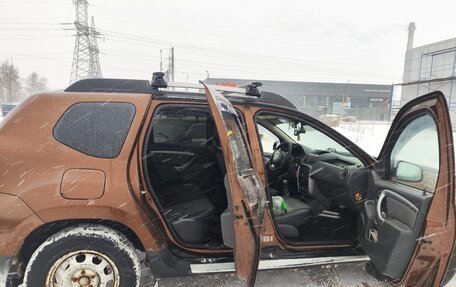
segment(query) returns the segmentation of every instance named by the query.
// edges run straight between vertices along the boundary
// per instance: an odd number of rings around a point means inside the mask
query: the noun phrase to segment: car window
[[[434,192],[437,180],[439,169],[439,142],[437,128],[434,119],[429,115],[423,115],[409,122],[402,131],[391,153],[390,160],[391,180],[410,186],[414,187],[427,192]]]
[[[286,118],[280,118],[280,122],[275,126],[285,133],[296,142],[311,148],[315,150],[326,150],[331,151],[350,156],[354,155],[337,142],[323,133],[312,127],[308,125],[303,124],[303,129],[305,132],[298,135],[294,134],[295,129],[294,125],[294,121]]]
[[[259,134],[261,142],[263,152],[266,153],[273,153],[274,149],[273,148],[274,143],[278,141],[280,141],[279,138],[270,131],[263,126],[259,124],[257,124]]]
[[[208,142],[208,119],[212,120],[209,109],[200,107],[172,106],[163,106],[154,117],[152,134],[154,143],[164,143],[199,147],[197,146],[205,147]]]
[[[85,154],[96,157],[105,158],[114,158],[119,155],[135,114],[135,106],[129,103],[84,102],[73,105],[64,113],[55,126],[53,133],[56,140],[67,146]]]

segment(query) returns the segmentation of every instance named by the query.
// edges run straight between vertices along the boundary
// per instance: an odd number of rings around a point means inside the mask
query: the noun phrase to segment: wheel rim
[[[120,282],[120,278],[117,266],[114,263],[109,257],[99,252],[91,250],[81,250],[66,254],[54,263],[48,273],[46,281],[46,287],[118,287]]]

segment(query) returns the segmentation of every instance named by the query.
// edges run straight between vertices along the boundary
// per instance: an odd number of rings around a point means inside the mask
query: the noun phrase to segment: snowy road
[[[378,281],[369,275],[364,270],[364,264],[346,264],[331,266],[332,265],[285,270],[261,271],[258,274],[255,287],[300,287],[304,286],[309,287],[381,287],[392,286],[386,283]],[[206,287],[210,286],[225,287],[245,287],[236,277],[233,273],[221,273],[223,274],[203,275],[187,277],[165,278],[149,284],[147,287]],[[456,287],[456,281],[452,280],[446,287]]]
[[[363,271],[364,264],[344,264],[346,265],[326,266],[322,266],[307,268],[284,270],[263,271],[259,272],[257,278],[255,287],[280,287],[284,286],[295,287],[301,286],[318,287],[356,287],[380,287],[389,285],[376,280]],[[244,287],[243,283],[236,279],[235,273],[223,273],[220,274],[170,278],[165,278],[151,283],[145,286],[158,287],[175,287],[179,286],[192,287],[205,287],[209,286],[226,287]]]
[[[304,286],[313,287],[374,287],[391,286],[387,284],[376,280],[363,271],[364,264],[349,264],[330,266],[331,265],[287,270],[260,271],[258,274],[255,287],[281,287],[285,286],[292,287]],[[168,287],[175,286],[196,287],[210,286],[227,287],[237,287],[246,286],[236,279],[235,275],[231,273],[226,274],[219,274],[207,276],[198,276],[175,278],[166,278],[158,281],[158,287]]]

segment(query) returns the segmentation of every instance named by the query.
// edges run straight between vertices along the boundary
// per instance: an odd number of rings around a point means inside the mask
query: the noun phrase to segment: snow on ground
[[[379,154],[390,127],[391,122],[369,121],[362,121],[358,122],[344,122],[334,129],[346,137],[366,151],[369,154],[375,157]]]
[[[283,286],[296,287],[308,286],[313,287],[385,287],[390,285],[375,279],[364,271],[364,264],[342,264],[338,265],[328,265],[303,268],[279,270],[262,271],[258,272],[255,287],[281,287]],[[200,275],[188,277],[170,278],[164,278],[159,280],[158,287],[184,286],[189,287],[217,286],[220,287],[241,287],[246,285],[237,280],[235,273],[221,273],[223,274]]]

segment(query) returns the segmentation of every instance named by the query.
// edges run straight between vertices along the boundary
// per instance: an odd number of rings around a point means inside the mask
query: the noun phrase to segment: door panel
[[[455,237],[454,176],[454,157],[452,131],[445,97],[442,93],[436,92],[416,99],[410,102],[401,109],[393,123],[379,157],[379,161],[372,173],[368,199],[365,203],[361,223],[360,243],[378,271],[403,286],[439,286],[443,279],[452,250]]]
[[[237,112],[228,100],[212,87],[203,83],[214,120],[222,149],[227,172],[227,182],[226,186],[229,193],[229,209],[226,218],[222,217],[222,232],[231,235],[234,227],[234,251],[236,272],[238,277],[250,286],[254,285],[261,250],[260,241],[261,232],[263,231],[264,215],[266,208],[266,193],[252,165],[252,158],[245,132],[240,122]]]
[[[399,279],[407,267],[415,247],[412,243],[416,241],[420,234],[430,202],[432,198],[429,194],[425,195],[409,187],[400,185],[396,183],[377,178],[374,183],[377,197],[375,200],[371,200],[372,204],[370,212],[370,220],[366,220],[366,225],[364,235],[360,238],[360,242],[376,267],[382,274],[394,279]]]
[[[384,196],[385,203],[386,207],[382,208],[383,202],[379,199],[377,203],[377,213],[380,219],[384,221],[390,220],[394,220],[406,225],[409,229],[413,229],[415,225],[418,214],[419,209],[404,197],[399,194],[389,190],[383,190],[380,196]]]

